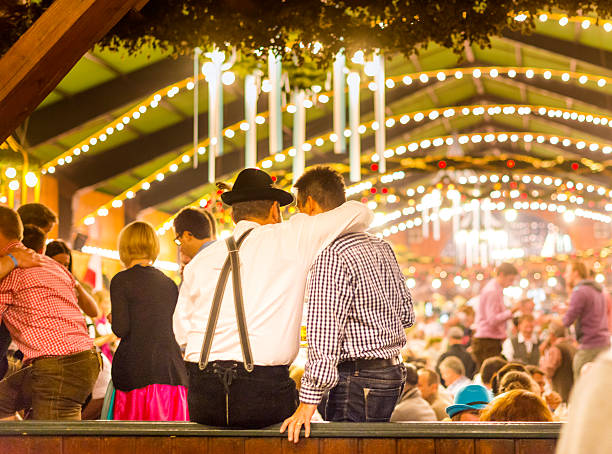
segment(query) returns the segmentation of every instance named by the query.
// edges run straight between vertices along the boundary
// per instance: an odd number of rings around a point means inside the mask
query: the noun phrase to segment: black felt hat
[[[292,194],[278,188],[274,187],[272,178],[264,171],[254,168],[249,168],[241,171],[238,176],[231,190],[223,193],[220,197],[224,203],[231,206],[235,203],[262,200],[269,200],[278,201],[281,206],[287,205],[293,202],[294,198]]]

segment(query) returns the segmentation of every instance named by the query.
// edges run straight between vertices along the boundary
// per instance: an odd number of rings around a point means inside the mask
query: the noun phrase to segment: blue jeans
[[[330,390],[325,408],[324,418],[328,421],[341,422],[388,422],[401,393],[406,376],[405,367],[401,364],[380,369],[362,370],[351,372],[339,372],[340,377],[337,385]]]

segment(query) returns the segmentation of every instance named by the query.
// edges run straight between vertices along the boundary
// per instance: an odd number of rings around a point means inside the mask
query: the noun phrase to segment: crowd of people
[[[217,239],[215,220],[207,210],[184,208],[173,221],[182,269],[177,283],[153,266],[161,246],[152,225],[138,220],[124,227],[118,238],[119,257],[125,269],[113,277],[108,291],[95,292],[73,276],[71,251],[64,242],[46,240],[58,217],[42,204],[27,204],[15,211],[0,206],[0,417],[34,419],[93,419],[187,421],[226,427],[257,428],[279,423],[291,441],[298,442],[302,426],[309,437],[311,421],[395,422],[428,421],[549,421],[566,419],[570,394],[576,380],[587,374],[597,356],[610,349],[611,297],[595,280],[583,262],[569,262],[564,277],[569,293],[565,313],[540,314],[529,299],[508,305],[503,291],[519,278],[519,271],[511,263],[502,263],[474,300],[456,309],[456,316],[443,321],[419,314],[390,244],[366,232],[374,215],[360,202],[346,201],[343,176],[326,166],[309,169],[295,184],[298,213],[283,223],[280,207],[294,203],[294,195],[274,186],[271,176],[258,169],[245,169],[220,197],[231,209],[236,229],[226,240]],[[297,360],[302,322],[306,325],[307,352],[302,363]]]

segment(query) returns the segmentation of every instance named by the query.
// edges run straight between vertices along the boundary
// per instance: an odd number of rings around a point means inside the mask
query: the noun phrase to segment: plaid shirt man
[[[301,384],[300,401],[306,404],[318,404],[326,390],[332,388],[338,383],[339,377],[337,366],[339,362],[352,359],[385,359],[397,357],[406,341],[404,329],[414,324],[414,314],[412,300],[390,244],[367,233],[352,233],[340,237],[321,253],[311,268],[307,290],[307,324],[308,358]]]
[[[42,257],[42,266],[26,269],[16,268],[0,282],[0,313],[15,342],[24,355],[24,360],[28,361],[45,356],[65,356],[89,350],[94,346],[89,336],[84,317],[81,313],[77,302],[74,277],[62,266],[49,257]],[[14,242],[1,251],[0,255],[14,247],[24,247],[18,242]]]

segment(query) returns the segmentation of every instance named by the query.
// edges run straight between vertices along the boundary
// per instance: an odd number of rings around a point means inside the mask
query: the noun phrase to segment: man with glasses
[[[194,258],[196,254],[212,244],[216,239],[216,224],[212,215],[206,211],[193,208],[183,208],[176,217],[173,222],[176,236],[174,241],[179,247],[180,253],[187,263]]]

